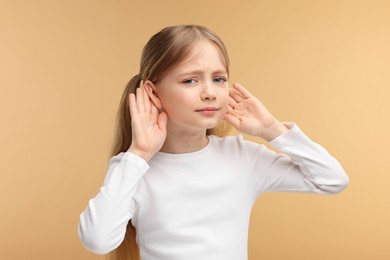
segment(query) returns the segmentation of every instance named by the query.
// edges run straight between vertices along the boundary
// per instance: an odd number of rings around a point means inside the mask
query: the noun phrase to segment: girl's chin
[[[206,121],[200,120],[202,121],[195,120],[191,122],[190,121],[184,122],[175,121],[171,120],[168,120],[168,127],[171,128],[185,128],[189,130],[191,129],[194,130],[206,130],[210,129],[215,128],[221,124],[223,120],[218,118],[210,118]]]

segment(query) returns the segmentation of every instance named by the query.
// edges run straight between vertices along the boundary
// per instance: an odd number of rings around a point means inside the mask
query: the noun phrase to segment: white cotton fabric
[[[96,197],[90,200],[87,207],[80,216],[79,235],[82,242],[90,251],[100,254],[108,253],[118,247],[123,239],[129,219],[137,230],[137,242],[139,246],[142,260],[247,260],[247,244],[250,213],[256,199],[264,192],[280,191],[328,194],[340,192],[348,185],[349,180],[340,164],[322,147],[312,141],[293,123],[286,124],[292,129],[268,143],[285,154],[278,154],[261,145],[244,140],[241,136],[230,136],[222,138],[209,136],[209,144],[204,148],[196,152],[181,154],[171,154],[159,152],[147,163],[136,155],[126,152],[112,158],[104,183]]]

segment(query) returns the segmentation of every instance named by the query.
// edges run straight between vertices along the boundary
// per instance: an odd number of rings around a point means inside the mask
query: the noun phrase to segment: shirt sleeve
[[[273,147],[279,150],[284,154],[279,154],[272,151],[263,146],[257,147],[257,159],[255,157],[254,176],[255,193],[256,197],[265,192],[297,192],[327,194],[331,194],[340,192],[348,186],[349,179],[339,162],[324,149],[323,147],[309,139],[295,123],[284,123],[291,129],[268,143]]]
[[[80,239],[85,247],[92,252],[99,254],[105,254],[111,251],[120,245],[124,238],[128,222],[133,216],[135,204],[133,198],[139,182],[142,177],[149,168],[148,164],[141,158],[131,153],[125,152],[113,157],[110,162],[108,170],[103,185],[97,195],[90,200],[86,208],[80,215],[80,222],[78,226],[78,232]]]

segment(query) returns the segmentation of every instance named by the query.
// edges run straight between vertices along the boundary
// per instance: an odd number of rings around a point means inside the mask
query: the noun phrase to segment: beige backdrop
[[[316,1],[312,0],[194,1],[95,1],[91,0],[51,1],[30,1],[0,0],[0,118],[1,122],[0,133],[1,180],[0,197],[0,259],[104,259],[85,250],[77,238],[79,215],[89,199],[97,193],[105,175],[113,132],[115,115],[123,88],[129,79],[138,72],[140,52],[149,37],[165,26],[186,23],[202,24],[216,31],[224,40],[230,53],[232,68],[231,82],[239,81],[253,91],[280,120],[297,122],[308,135],[323,145],[340,160],[351,179],[350,186],[342,194],[329,196],[290,194],[267,194],[259,199],[253,211],[250,229],[249,255],[251,260],[368,259],[390,259],[389,239],[390,231],[389,146],[389,123],[390,52],[390,1]]]

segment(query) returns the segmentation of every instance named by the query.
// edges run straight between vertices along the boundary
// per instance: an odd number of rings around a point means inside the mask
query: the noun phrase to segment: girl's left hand
[[[225,120],[236,128],[240,132],[251,135],[260,137],[267,141],[271,141],[288,130],[288,128],[275,118],[257,98],[251,94],[248,90],[238,83],[233,84],[233,86],[236,91],[230,89],[230,99],[228,109],[228,111],[224,117]]]

